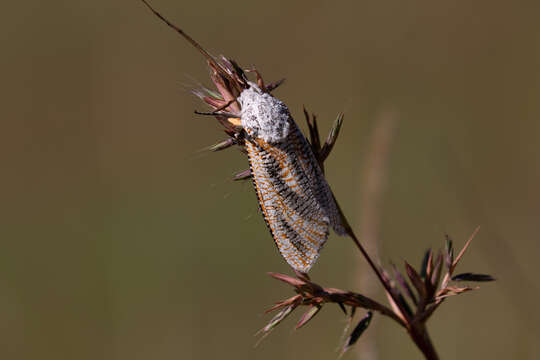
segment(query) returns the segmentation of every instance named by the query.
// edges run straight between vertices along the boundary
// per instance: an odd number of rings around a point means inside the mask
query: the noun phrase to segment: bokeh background
[[[236,150],[212,154],[200,150],[224,137],[214,119],[194,116],[193,109],[206,109],[188,90],[199,82],[209,84],[205,63],[196,51],[147,11],[139,1],[28,1],[4,3],[1,17],[0,198],[0,356],[5,359],[335,359],[345,318],[337,307],[328,307],[304,329],[293,332],[294,318],[281,325],[256,349],[254,334],[269,318],[262,313],[273,302],[292,294],[289,288],[265,275],[267,271],[291,273],[277,251],[259,213],[251,184],[231,182],[233,173],[246,167],[246,158]],[[539,299],[540,133],[540,30],[538,1],[274,1],[270,2],[153,0],[153,4],[215,54],[224,54],[247,66],[256,65],[267,80],[288,79],[274,94],[286,102],[299,123],[303,104],[318,115],[324,135],[339,111],[346,112],[343,132],[327,164],[328,179],[355,229],[360,232],[368,158],[377,121],[389,111],[397,118],[385,169],[387,175],[378,213],[378,251],[381,263],[409,261],[417,264],[427,247],[442,247],[447,232],[460,247],[478,224],[482,227],[460,269],[493,274],[499,281],[483,285],[481,290],[448,300],[429,323],[432,337],[442,359],[535,359],[539,351]],[[360,265],[363,261],[349,240],[332,235],[310,275],[324,285],[359,290]],[[370,359],[417,359],[422,357],[404,332],[390,321],[377,315],[367,337],[346,358],[367,358],[362,349],[372,348]],[[371,296],[385,300],[379,290]]]

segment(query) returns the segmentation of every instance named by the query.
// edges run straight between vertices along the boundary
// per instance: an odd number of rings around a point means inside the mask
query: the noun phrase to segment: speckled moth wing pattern
[[[332,193],[312,152],[309,144],[293,120],[288,118],[290,129],[285,140],[272,144],[258,138],[246,141],[253,183],[257,194],[259,205],[266,223],[281,254],[291,267],[299,271],[307,272],[318,258],[321,249],[328,238],[330,225],[338,234],[344,234],[341,218]]]

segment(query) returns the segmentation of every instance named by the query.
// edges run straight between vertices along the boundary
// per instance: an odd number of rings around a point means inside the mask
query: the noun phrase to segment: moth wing
[[[290,135],[289,148],[289,152],[296,163],[298,163],[304,176],[307,180],[305,187],[305,191],[310,197],[314,198],[318,206],[326,216],[330,225],[338,235],[345,236],[347,232],[344,225],[342,216],[332,191],[329,186],[312,150],[311,146],[298,128],[294,122],[293,130]]]
[[[260,139],[246,142],[250,163],[252,177],[261,210],[266,223],[282,256],[295,269],[306,273],[318,258],[320,250],[328,238],[330,221],[324,208],[320,203],[320,197],[315,196],[314,192],[320,190],[314,179],[314,157],[302,153],[307,150],[303,146],[298,147],[296,143],[297,139],[290,138],[286,143],[271,145]]]

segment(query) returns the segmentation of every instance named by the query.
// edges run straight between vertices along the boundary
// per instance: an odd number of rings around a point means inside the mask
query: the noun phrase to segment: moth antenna
[[[199,44],[190,36],[181,29],[172,23],[160,13],[156,10],[145,0],[141,0],[151,12],[155,15],[166,24],[173,29],[183,37],[197,49],[207,60],[210,64],[221,72],[221,74],[225,76],[230,79],[230,77],[220,64],[218,64],[214,58]]]

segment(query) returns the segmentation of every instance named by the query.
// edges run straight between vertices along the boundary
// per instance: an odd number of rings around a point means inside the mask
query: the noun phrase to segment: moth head
[[[263,91],[255,84],[250,82],[250,86],[246,89],[242,91],[238,99],[241,106],[241,124],[249,136],[255,138],[260,138],[266,142],[271,143],[278,143],[285,140],[290,130],[291,117],[288,109],[286,105],[268,93]]]

